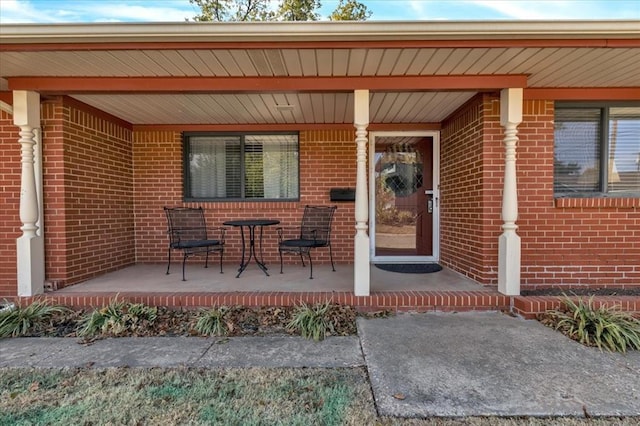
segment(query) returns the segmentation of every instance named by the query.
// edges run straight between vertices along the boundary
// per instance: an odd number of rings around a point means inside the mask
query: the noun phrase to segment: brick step
[[[29,303],[33,299],[46,299],[53,303],[78,308],[99,307],[107,305],[112,298],[154,306],[193,308],[216,306],[291,306],[303,302],[307,304],[321,303],[330,300],[334,303],[352,306],[362,311],[390,310],[395,311],[431,311],[510,310],[510,297],[491,291],[438,291],[431,292],[407,291],[374,293],[369,296],[356,296],[351,292],[241,292],[195,293],[175,292],[171,293],[109,292],[98,293],[94,292],[57,294],[53,292],[31,298],[20,298],[20,303]]]
[[[369,296],[356,296],[349,292],[238,292],[198,293],[176,292],[172,293],[110,292],[95,292],[58,294],[54,292],[32,297],[16,298],[17,303],[27,304],[36,299],[46,299],[52,303],[77,308],[101,307],[107,305],[113,298],[154,306],[163,306],[175,308],[196,308],[216,306],[290,306],[302,303],[310,304],[321,303],[330,300],[334,303],[352,306],[361,311],[374,311],[385,310],[402,312],[411,311],[423,312],[434,311],[452,312],[471,311],[509,311],[528,319],[533,319],[540,313],[559,308],[563,300],[562,296],[508,296],[492,291],[398,291],[373,293]],[[640,314],[640,296],[596,296],[593,305],[619,306],[622,310]]]

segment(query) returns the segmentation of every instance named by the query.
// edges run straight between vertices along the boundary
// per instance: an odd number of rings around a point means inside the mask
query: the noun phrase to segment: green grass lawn
[[[376,412],[365,369],[266,369],[262,368],[242,369],[133,369],[127,368],[93,369],[18,369],[0,368],[0,425],[244,425],[435,425],[442,426],[465,425],[535,426],[552,425],[637,425],[638,419],[521,418],[401,419],[378,418]]]
[[[199,369],[54,369],[48,370],[0,369],[0,425],[72,425],[81,424],[104,425],[163,425],[186,424],[262,425],[311,425],[372,424],[376,418],[365,373],[362,369],[237,369],[221,370]]]

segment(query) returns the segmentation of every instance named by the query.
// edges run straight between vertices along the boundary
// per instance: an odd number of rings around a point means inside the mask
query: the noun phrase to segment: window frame
[[[609,138],[609,122],[611,108],[620,108],[629,107],[640,108],[640,102],[630,101],[594,101],[588,102],[556,101],[554,104],[554,126],[555,124],[555,114],[558,109],[600,109],[600,134],[598,151],[600,156],[599,162],[598,187],[598,191],[560,192],[555,192],[555,165],[553,174],[554,192],[554,198],[640,198],[640,190],[634,191],[608,192],[609,160],[610,147]],[[556,142],[554,129],[554,156]]]
[[[182,151],[183,185],[182,189],[184,202],[300,202],[301,185],[300,162],[300,139],[299,132],[284,131],[280,132],[262,132],[258,131],[254,132],[212,132],[193,131],[182,133]],[[245,198],[245,191],[246,168],[245,159],[245,138],[248,136],[273,136],[276,135],[288,135],[296,137],[297,167],[298,182],[297,183],[297,197],[293,198]],[[202,136],[219,137],[239,137],[240,141],[240,154],[241,180],[240,184],[242,197],[217,198],[209,197],[204,198],[190,197],[186,195],[191,193],[190,158],[190,145],[189,141],[191,137],[204,137]]]

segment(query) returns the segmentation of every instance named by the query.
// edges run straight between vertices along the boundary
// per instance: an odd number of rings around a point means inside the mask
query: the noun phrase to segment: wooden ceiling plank
[[[318,72],[317,68],[315,51],[311,50],[299,50],[300,61],[302,68],[302,76],[315,76]]]
[[[401,49],[385,49],[380,62],[376,75],[392,75],[392,71],[399,58],[402,51]]]
[[[453,71],[459,64],[467,56],[471,49],[456,49],[451,51],[451,53],[440,65],[433,74],[444,75],[449,75],[454,74]]]
[[[344,49],[333,49],[332,52],[332,70],[331,75],[336,76],[347,76],[348,72],[349,62],[349,51]]]
[[[437,71],[452,53],[454,49],[437,49],[426,64],[424,68],[420,72],[421,75],[434,75]]]
[[[384,49],[371,49],[367,51],[367,52],[362,72],[362,76],[374,76],[378,74],[378,67],[379,69],[381,59],[384,53]]]
[[[217,57],[210,51],[203,51],[195,50],[196,53],[200,58],[203,64],[208,68],[210,72],[213,76],[222,77],[226,77],[230,75],[227,69],[222,65]]]
[[[413,63],[415,59],[419,49],[402,49],[400,54],[390,72],[392,76],[393,75],[404,75],[408,74],[408,69]]]
[[[367,55],[367,50],[363,49],[349,49],[349,56],[348,67],[347,75],[352,76],[362,76],[365,63]]]
[[[334,106],[333,121],[337,123],[347,123],[348,114],[347,111],[352,110],[353,103],[349,102],[350,98],[350,94],[346,93],[334,93]]]
[[[484,66],[484,62],[488,60],[492,57],[488,49],[475,49],[469,51],[467,55],[452,69],[451,74],[456,75],[465,75],[478,74],[474,70],[480,67]]]
[[[242,68],[236,63],[234,57],[229,50],[218,50],[213,52],[212,52],[218,61],[225,69],[229,76],[239,77],[244,75]]]
[[[301,60],[300,52],[297,50],[282,50],[281,53],[283,60],[285,68],[285,76],[299,77],[304,75]]]
[[[326,49],[317,49],[315,50],[317,69],[317,75],[325,77],[332,75],[333,71],[333,59],[332,50]]]
[[[268,63],[274,76],[285,76],[289,75],[288,71],[283,58],[282,50],[274,49],[265,49],[265,55]]]
[[[274,74],[269,63],[269,61],[266,55],[266,52],[262,50],[248,50],[247,54],[251,60],[252,66],[256,71],[256,75],[263,77],[269,77],[274,76]]]
[[[174,61],[171,60],[171,52],[159,50],[155,51],[149,51],[148,56],[151,60],[157,64],[157,68],[159,73],[164,76],[185,76],[188,74],[182,70],[181,64],[176,65]],[[116,61],[120,58],[114,56],[113,60]]]
[[[406,72],[407,75],[424,75],[423,71],[435,53],[436,53],[437,49],[419,49],[415,57]]]

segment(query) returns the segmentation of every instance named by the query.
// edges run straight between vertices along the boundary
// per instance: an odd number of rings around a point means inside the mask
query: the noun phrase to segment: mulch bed
[[[266,335],[273,334],[295,334],[286,328],[293,317],[295,310],[294,306],[278,307],[257,307],[228,307],[224,318],[229,330],[228,336]],[[137,326],[135,330],[129,329],[117,335],[119,337],[181,336],[199,336],[194,327],[197,321],[200,310],[176,310],[158,307],[156,320],[152,323],[145,322]],[[90,311],[81,310],[55,315],[46,326],[27,335],[27,337],[78,337],[76,331],[81,321]],[[360,315],[351,306],[333,305],[329,313],[334,329],[333,335],[353,335],[357,334],[356,325],[356,316]],[[367,314],[373,317],[377,314]]]

